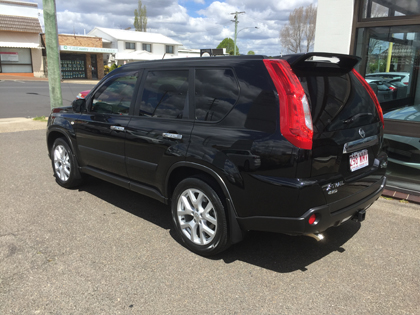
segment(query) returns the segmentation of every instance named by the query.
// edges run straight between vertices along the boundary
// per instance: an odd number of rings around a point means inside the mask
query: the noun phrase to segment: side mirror
[[[77,99],[73,101],[72,104],[73,111],[76,113],[80,113],[86,109],[86,100],[84,99]]]

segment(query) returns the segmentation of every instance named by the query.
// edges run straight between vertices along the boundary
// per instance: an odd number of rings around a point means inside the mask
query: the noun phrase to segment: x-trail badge
[[[364,130],[361,128],[359,129],[359,133],[361,137],[361,138],[365,138],[366,135]]]

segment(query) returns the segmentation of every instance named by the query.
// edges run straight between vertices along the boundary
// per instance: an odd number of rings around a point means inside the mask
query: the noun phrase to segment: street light
[[[236,48],[237,36],[242,30],[252,28],[258,29],[258,27],[254,26],[256,27],[246,27],[236,32],[235,32],[234,48],[234,55],[236,55]],[[236,31],[236,27],[235,30]]]

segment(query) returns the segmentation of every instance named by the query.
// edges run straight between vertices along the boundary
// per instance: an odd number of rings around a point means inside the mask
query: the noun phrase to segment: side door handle
[[[182,135],[181,134],[169,133],[164,133],[161,135],[165,138],[180,140],[182,139]]]
[[[111,131],[112,130],[119,131],[124,131],[125,129],[124,127],[120,126],[110,126]]]

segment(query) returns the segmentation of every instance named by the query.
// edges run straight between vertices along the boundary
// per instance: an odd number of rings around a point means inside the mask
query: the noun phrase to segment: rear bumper
[[[386,178],[384,175],[381,179],[371,186],[373,192],[358,201],[357,194],[351,197],[357,201],[343,208],[337,207],[341,201],[317,207],[312,208],[299,217],[295,218],[287,217],[262,217],[256,216],[237,219],[242,229],[247,230],[253,230],[275,232],[293,235],[299,235],[315,233],[321,233],[330,227],[337,226],[356,215],[361,210],[369,208],[381,195],[386,183]],[[316,215],[316,219],[315,224],[311,225],[307,222],[312,213]]]

